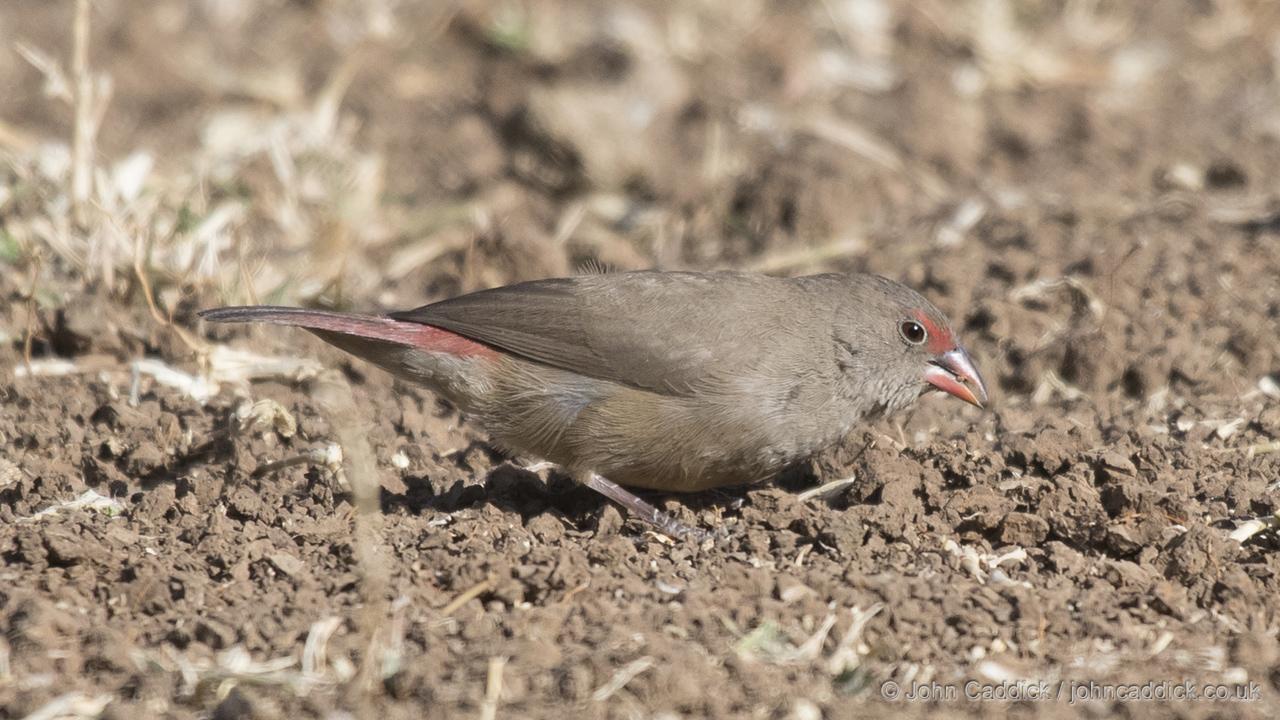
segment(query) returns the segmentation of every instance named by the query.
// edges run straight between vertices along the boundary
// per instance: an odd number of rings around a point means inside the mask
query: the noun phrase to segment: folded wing
[[[741,370],[744,364],[784,349],[800,339],[789,334],[783,311],[812,297],[789,280],[734,273],[630,272],[533,281],[464,295],[408,311],[393,313],[389,317],[442,328],[526,359],[582,374],[660,393],[676,395],[691,393],[715,378]]]

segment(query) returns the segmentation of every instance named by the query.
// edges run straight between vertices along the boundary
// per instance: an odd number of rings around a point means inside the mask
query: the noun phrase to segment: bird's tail
[[[433,326],[381,316],[346,313],[277,306],[239,306],[218,308],[201,311],[199,316],[209,322],[255,322],[298,327],[312,332],[327,342],[354,354],[367,357],[369,353],[360,341],[377,341],[462,357],[490,354],[495,352],[489,347],[452,332]]]

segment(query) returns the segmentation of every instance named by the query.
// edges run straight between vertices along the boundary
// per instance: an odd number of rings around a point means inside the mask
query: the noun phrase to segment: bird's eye
[[[911,320],[905,320],[899,326],[899,331],[902,338],[908,343],[914,345],[921,345],[927,338],[927,332],[923,326],[919,323]]]

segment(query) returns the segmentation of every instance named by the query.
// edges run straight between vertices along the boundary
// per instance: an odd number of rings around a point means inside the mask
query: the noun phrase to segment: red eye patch
[[[928,334],[927,349],[934,354],[940,354],[953,349],[956,345],[953,335],[946,327],[941,326],[921,310],[916,310],[912,312],[916,319],[926,330]]]

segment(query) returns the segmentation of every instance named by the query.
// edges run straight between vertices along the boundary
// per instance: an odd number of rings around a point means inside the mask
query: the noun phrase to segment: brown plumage
[[[338,347],[440,393],[476,419],[500,445],[554,462],[600,490],[599,476],[624,485],[680,492],[760,480],[840,439],[862,419],[908,406],[926,389],[937,388],[980,406],[986,398],[983,382],[943,316],[932,304],[905,286],[876,276],[832,274],[786,279],[746,273],[704,273],[642,271],[534,281],[477,292],[403,312],[370,316],[267,306],[216,309],[201,313],[206,320],[265,322],[303,327]],[[644,514],[653,510],[623,502]]]

